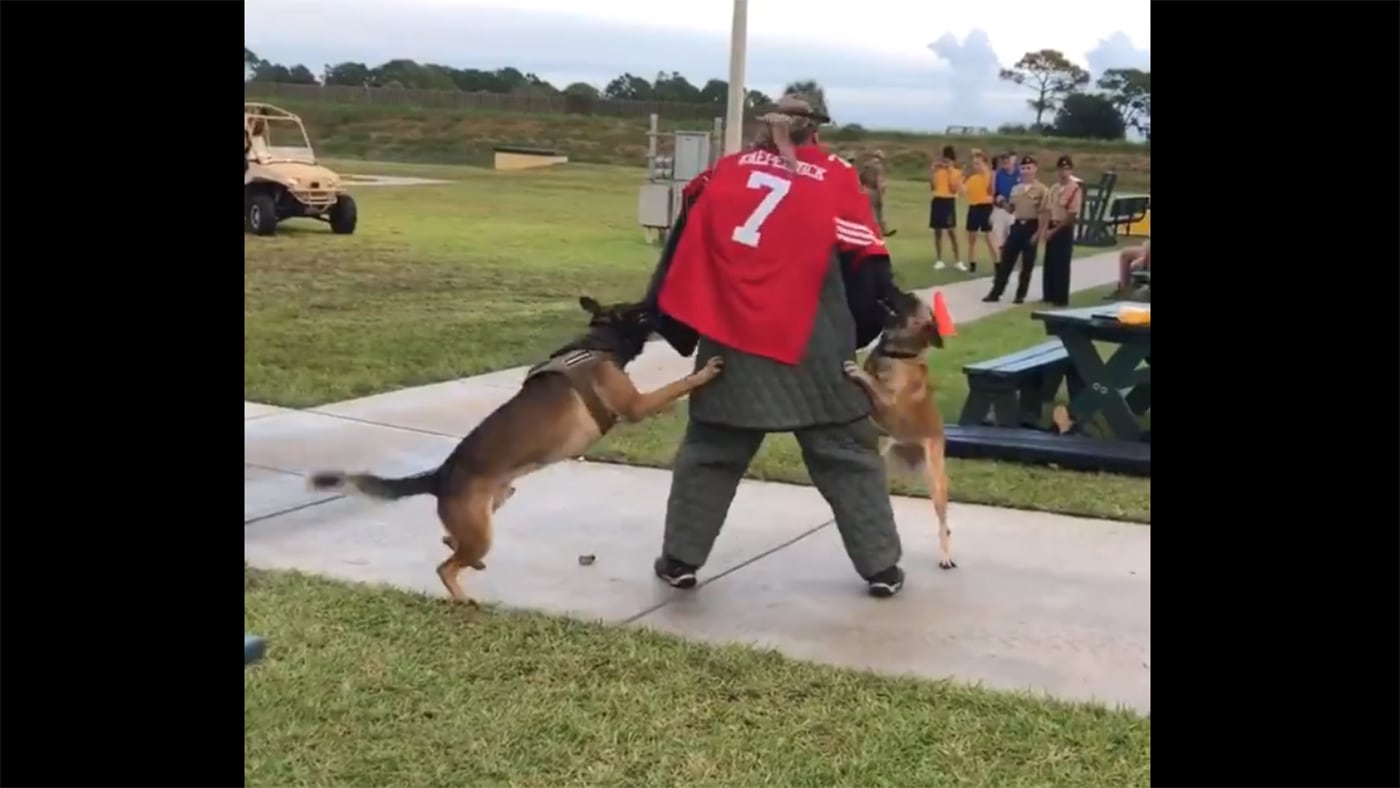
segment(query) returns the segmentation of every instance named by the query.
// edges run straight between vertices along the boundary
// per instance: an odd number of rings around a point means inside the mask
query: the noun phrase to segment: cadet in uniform
[[[877,150],[873,155],[859,170],[860,181],[869,199],[873,213],[883,235],[889,237],[895,234],[895,230],[888,229],[883,216],[883,198],[885,191],[885,167],[883,151]]]
[[[1048,189],[1047,199],[1049,214],[1049,225],[1044,234],[1045,242],[1042,288],[1044,300],[1057,306],[1068,306],[1070,291],[1070,276],[1075,222],[1082,209],[1083,191],[1081,184],[1074,176],[1072,159],[1065,154],[1057,160],[1058,181]]]
[[[1023,156],[1020,161],[1021,182],[1014,187],[1009,200],[1013,221],[996,268],[992,290],[982,301],[998,302],[1006,287],[1018,256],[1021,261],[1015,304],[1023,303],[1032,277],[1041,229],[1048,221],[1047,188],[1037,180],[1037,164],[1032,156]]]

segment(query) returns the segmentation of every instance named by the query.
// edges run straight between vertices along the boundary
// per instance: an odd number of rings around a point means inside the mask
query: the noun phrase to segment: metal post
[[[742,143],[743,113],[746,94],[745,85],[746,30],[747,24],[747,0],[733,0],[733,16],[730,45],[729,88],[725,135],[724,153],[728,155],[739,151]]]
[[[713,139],[710,157],[710,163],[713,164],[722,155],[724,140],[724,122],[723,118],[716,116],[714,119],[714,124]]]
[[[655,170],[655,162],[657,151],[658,123],[658,113],[650,114],[648,138],[647,169],[647,174],[648,180],[653,179]]]

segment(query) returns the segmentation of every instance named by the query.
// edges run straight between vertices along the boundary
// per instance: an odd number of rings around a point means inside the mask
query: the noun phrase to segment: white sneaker
[[[939,260],[934,263],[933,270],[941,270],[946,268],[946,264],[943,261]]]
[[[960,261],[955,264],[955,266],[958,270],[964,272],[968,272],[968,265],[964,262]]]

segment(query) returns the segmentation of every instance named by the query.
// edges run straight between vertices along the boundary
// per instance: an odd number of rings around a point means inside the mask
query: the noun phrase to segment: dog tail
[[[897,443],[890,447],[888,454],[888,466],[891,471],[902,474],[913,474],[921,470],[926,461],[924,447],[920,444],[913,444]]]
[[[309,480],[310,489],[319,491],[346,490],[383,500],[395,500],[400,498],[428,494],[436,495],[438,490],[439,468],[431,471],[400,478],[386,478],[370,474],[348,474],[338,471],[325,471],[314,473]]]

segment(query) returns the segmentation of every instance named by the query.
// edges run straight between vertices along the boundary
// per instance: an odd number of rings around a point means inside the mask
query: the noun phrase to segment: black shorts
[[[986,233],[992,232],[991,220],[993,204],[989,203],[977,205],[969,205],[965,222],[965,228],[967,232]]]
[[[956,229],[956,198],[949,198],[935,197],[931,201],[929,227],[933,229]]]

